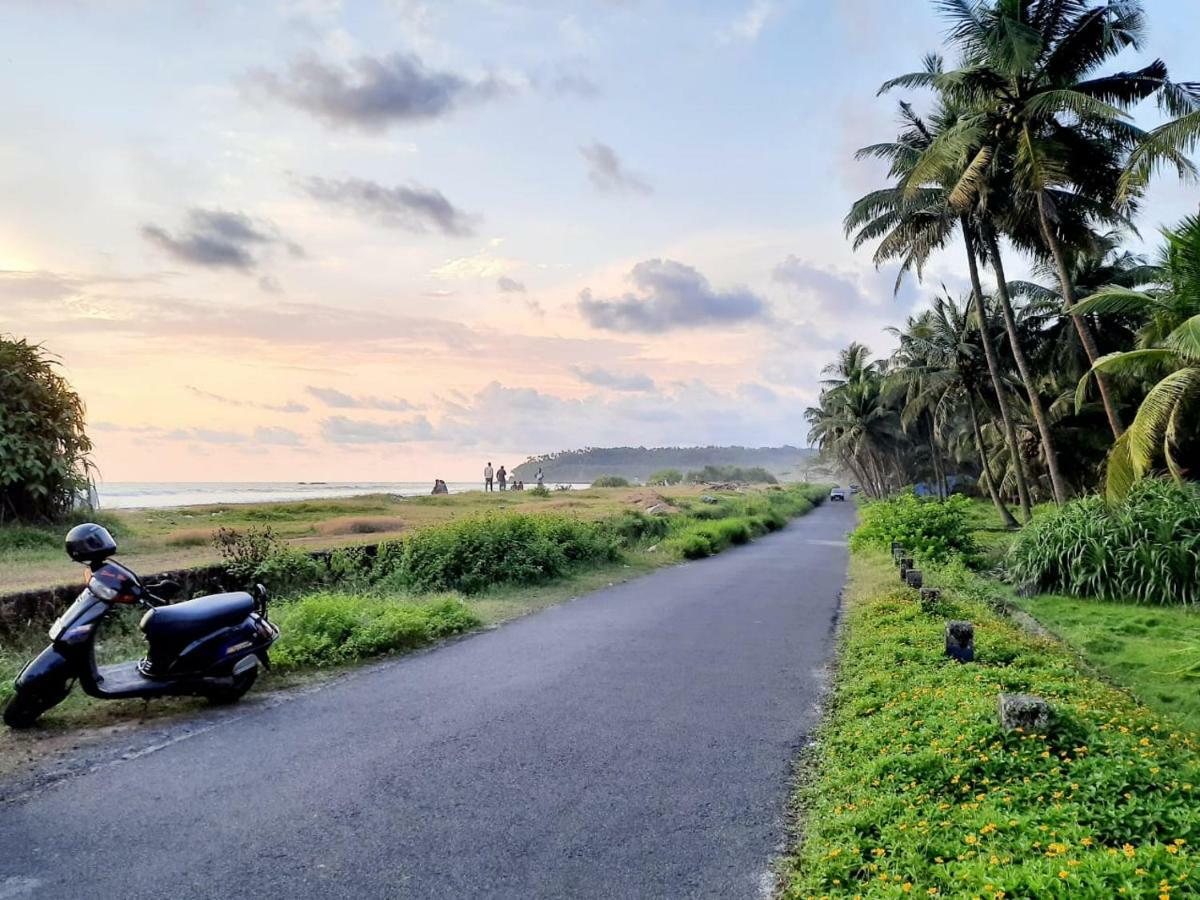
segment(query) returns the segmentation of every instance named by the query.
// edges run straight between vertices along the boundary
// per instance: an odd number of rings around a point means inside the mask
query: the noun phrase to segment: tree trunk
[[[1030,408],[1038,429],[1042,444],[1055,501],[1060,505],[1067,501],[1068,489],[1059,467],[1057,452],[1046,411],[1037,388],[1034,374],[1020,341],[1011,300],[1008,289],[998,240],[994,232],[989,228],[983,238],[997,279],[997,289],[1001,304],[1002,314],[1012,351],[1029,399]]]
[[[977,449],[986,486],[1004,527],[1009,528],[1015,528],[1018,524],[1000,496],[998,484],[993,475],[987,455],[982,433],[973,397],[968,394],[967,400]]]
[[[1060,292],[1063,299],[1064,309],[1070,316],[1090,363],[1094,365],[1100,356],[1096,342],[1090,326],[1082,317],[1071,313],[1075,303],[1074,288],[1063,249],[1052,228],[1044,190],[1038,193],[1038,202],[1040,225],[1044,240],[1053,258],[1060,283]],[[1111,431],[1116,439],[1124,433],[1124,427],[1115,403],[1107,375],[1097,372],[1095,376]]]
[[[1023,464],[1000,372],[999,363],[988,325],[988,318],[979,275],[974,237],[968,218],[964,215],[960,220],[968,256],[969,270],[979,323],[981,337],[990,376],[996,395],[1005,433],[1006,443],[1013,460],[1019,500],[1024,521],[1028,523],[1032,517],[1031,503]]]

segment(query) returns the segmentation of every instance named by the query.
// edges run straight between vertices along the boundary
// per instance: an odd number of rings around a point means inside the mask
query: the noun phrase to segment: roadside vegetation
[[[812,761],[811,777],[796,796],[804,817],[804,839],[783,872],[787,897],[1050,897],[1181,896],[1193,893],[1200,827],[1195,790],[1200,782],[1200,736],[1189,730],[1191,704],[1181,703],[1188,660],[1180,657],[1171,677],[1164,657],[1183,646],[1164,646],[1157,675],[1148,659],[1135,671],[1117,664],[1106,670],[1139,693],[1137,699],[1078,664],[1073,648],[1050,636],[1035,635],[1003,614],[1013,594],[1005,585],[972,569],[966,555],[915,552],[926,584],[942,591],[936,608],[923,610],[915,590],[901,585],[891,558],[879,548],[897,538],[877,528],[870,534],[856,533],[836,684]],[[1030,693],[1049,700],[1055,716],[1044,733],[1004,732],[997,719],[999,693]],[[964,665],[948,659],[942,650],[946,620],[968,620],[975,625],[976,661]],[[1127,606],[1109,611],[1115,625],[1140,638],[1169,622],[1142,623],[1142,635]],[[911,516],[914,500],[904,496],[878,504],[899,508],[898,522]],[[1076,627],[1097,627],[1082,607],[1102,605],[1075,599]],[[937,500],[914,501],[936,521],[942,517]],[[1140,701],[1157,689],[1156,709],[1175,708],[1162,716]],[[1091,639],[1108,639],[1102,628]]]

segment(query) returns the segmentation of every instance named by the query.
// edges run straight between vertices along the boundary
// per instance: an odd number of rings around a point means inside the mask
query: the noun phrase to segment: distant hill
[[[531,484],[540,465],[547,483],[589,483],[603,475],[619,475],[631,480],[643,480],[656,471],[673,468],[685,473],[709,466],[763,467],[782,480],[802,480],[805,466],[816,459],[817,451],[791,446],[769,448],[723,447],[693,447],[647,448],[641,447],[589,448],[551,453],[531,458],[514,469],[515,477]]]

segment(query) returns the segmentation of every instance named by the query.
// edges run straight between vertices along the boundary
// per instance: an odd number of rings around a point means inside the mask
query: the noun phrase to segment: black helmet
[[[117,544],[107,529],[92,523],[85,523],[72,528],[67,534],[65,542],[66,552],[73,561],[80,563],[94,563],[101,562],[117,552]]]

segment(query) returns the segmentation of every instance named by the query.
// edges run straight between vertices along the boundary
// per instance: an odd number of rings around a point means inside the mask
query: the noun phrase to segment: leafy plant
[[[467,631],[481,624],[481,620],[457,596],[435,597],[419,602],[406,602],[384,597],[338,593],[320,593],[309,595],[278,607],[275,616],[283,634],[272,652],[273,664],[282,669],[338,665],[391,652],[416,648],[443,637]]]
[[[219,527],[212,537],[213,546],[220,554],[227,570],[235,577],[246,579],[252,577],[260,565],[270,556],[279,552],[284,546],[283,541],[267,526],[262,528],[252,527],[243,531],[226,527]]]
[[[41,346],[0,335],[0,522],[11,520],[29,523],[58,521],[68,514],[90,487],[92,445],[85,431],[85,415],[82,401],[56,369],[57,363]]]
[[[1163,605],[1200,603],[1200,486],[1158,479],[1135,483],[1124,499],[1111,505],[1098,495],[1076,500],[1037,518],[1018,535],[1006,561],[1009,577],[1019,584],[1050,592]]]
[[[971,501],[959,495],[952,496],[943,502],[918,498],[910,490],[885,500],[868,501],[862,508],[860,524],[851,536],[850,545],[853,550],[872,548],[889,551],[892,541],[900,542],[915,558],[934,563],[946,562],[958,555],[973,562],[979,551],[970,531]]]
[[[679,485],[684,479],[683,473],[679,469],[673,468],[666,468],[654,472],[647,477],[647,484],[667,486]]]

